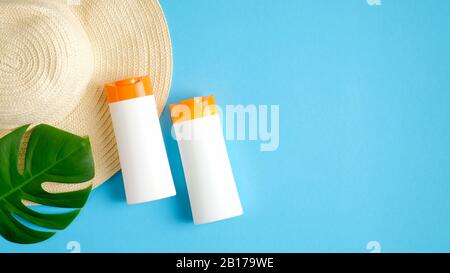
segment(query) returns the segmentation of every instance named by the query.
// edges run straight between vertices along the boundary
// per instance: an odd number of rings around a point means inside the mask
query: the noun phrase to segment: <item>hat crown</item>
[[[49,1],[6,1],[0,3],[0,129],[11,129],[25,124],[54,123],[65,118],[78,104],[84,93],[93,73],[93,54],[89,40],[80,22],[67,5]]]

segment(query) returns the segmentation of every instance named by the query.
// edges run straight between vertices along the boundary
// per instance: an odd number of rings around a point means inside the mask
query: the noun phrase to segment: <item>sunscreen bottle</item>
[[[127,202],[129,204],[135,204],[147,202],[174,196],[176,193],[168,160],[158,116],[157,108],[150,79],[151,78],[147,77],[138,77],[106,84],[105,89],[113,123],[125,187]]]
[[[234,177],[230,163],[222,130],[221,122],[213,96],[190,99],[171,106],[171,114],[173,122],[173,128],[178,144],[187,185],[192,212],[195,224],[205,224],[238,216],[243,214],[243,212]]]

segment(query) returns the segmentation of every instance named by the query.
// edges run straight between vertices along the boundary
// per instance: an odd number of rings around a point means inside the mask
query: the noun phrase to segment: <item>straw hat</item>
[[[161,114],[168,97],[172,73],[172,61],[170,37],[165,19],[158,1],[154,0],[0,0],[0,137],[20,125],[47,123],[74,133],[89,136],[92,144],[96,168],[96,178],[92,181],[95,187],[107,180],[120,169],[114,134],[109,111],[102,87],[105,83],[130,77],[149,74],[153,81],[156,100]],[[47,184],[46,189],[52,192],[63,192],[77,189],[57,184]]]

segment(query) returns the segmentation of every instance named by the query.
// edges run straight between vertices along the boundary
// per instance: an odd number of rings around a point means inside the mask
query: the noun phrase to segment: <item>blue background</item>
[[[219,104],[280,105],[280,147],[276,152],[260,153],[259,141],[231,141],[227,143],[245,212],[244,216],[227,221],[201,226],[193,226],[177,144],[170,136],[170,120],[167,110],[162,118],[164,134],[178,193],[176,198],[135,206],[126,206],[121,174],[117,175],[93,193],[86,207],[70,227],[46,242],[31,246],[12,245],[0,238],[0,252],[68,252],[65,247],[69,241],[79,241],[82,252],[367,252],[367,242],[378,241],[383,252],[450,252],[450,1],[382,0],[382,6],[369,6],[365,0],[282,0],[195,0],[185,1],[163,0],[162,5],[171,30],[174,56],[174,77],[169,103],[195,96],[214,93]]]

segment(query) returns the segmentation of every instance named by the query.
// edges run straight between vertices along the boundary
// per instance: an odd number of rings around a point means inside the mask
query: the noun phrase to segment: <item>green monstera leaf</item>
[[[42,183],[49,182],[68,183],[72,184],[90,181],[94,176],[94,164],[89,139],[80,137],[47,125],[39,125],[32,130],[26,149],[23,167],[23,172],[19,171],[19,152],[21,143],[28,126],[24,126],[15,130],[0,140],[0,235],[12,242],[23,244],[37,243],[46,240],[55,234],[52,230],[63,230],[73,221],[85,204],[91,191],[91,187],[75,192],[53,194],[43,190]],[[24,205],[23,201],[30,201],[41,205],[62,208],[69,208],[74,210],[58,214],[46,214],[38,212]],[[21,219],[50,231],[40,231],[33,229],[19,220]]]

